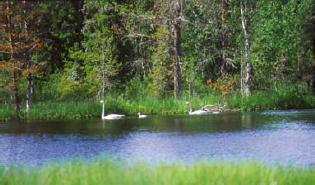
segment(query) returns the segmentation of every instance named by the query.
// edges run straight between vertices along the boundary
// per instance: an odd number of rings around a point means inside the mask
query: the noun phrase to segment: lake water
[[[122,160],[128,162],[146,162],[150,163],[161,162],[178,162],[189,163],[202,160],[245,161],[252,160],[270,163],[301,165],[311,166],[315,165],[315,109],[294,111],[272,111],[257,113],[223,113],[218,115],[198,116],[151,116],[145,119],[131,118],[110,121],[94,120],[66,121],[41,121],[0,123],[0,163],[5,165],[10,164],[19,164],[28,166],[39,165],[49,161],[62,161],[77,158],[85,160],[92,160],[104,155],[110,158]]]

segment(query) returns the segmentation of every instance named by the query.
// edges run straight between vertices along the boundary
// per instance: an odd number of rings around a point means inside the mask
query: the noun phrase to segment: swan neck
[[[192,106],[190,101],[189,104],[189,112],[192,112]]]
[[[106,117],[105,116],[105,104],[104,106],[105,103],[103,101],[102,106],[102,118]]]

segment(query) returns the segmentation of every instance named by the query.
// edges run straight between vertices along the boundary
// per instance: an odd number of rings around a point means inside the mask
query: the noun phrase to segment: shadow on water
[[[92,159],[103,154],[128,161],[174,161],[189,162],[203,159],[210,160],[218,159],[229,160],[257,160],[308,165],[315,164],[315,145],[313,141],[315,134],[315,110],[300,110],[298,111],[274,111],[250,113],[223,113],[218,115],[198,116],[151,116],[146,119],[139,119],[135,117],[131,117],[121,120],[104,121],[100,120],[52,121],[13,122],[0,124],[0,163],[6,164],[17,163],[28,165],[36,165],[48,161],[64,160],[68,158],[79,157],[86,159]]]
[[[108,134],[113,136],[117,136],[136,131],[163,132],[203,133],[204,132],[220,132],[239,131],[247,129],[258,129],[271,122],[272,121],[277,120],[277,118],[257,113],[226,113],[219,115],[197,116],[151,116],[145,119],[139,119],[135,117],[119,120],[114,120],[104,121],[96,119],[94,120],[52,121],[40,121],[18,122],[0,123],[0,133],[21,134],[74,134],[99,135]]]

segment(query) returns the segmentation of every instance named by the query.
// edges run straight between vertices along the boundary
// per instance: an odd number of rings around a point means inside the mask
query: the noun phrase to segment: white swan
[[[106,116],[105,115],[105,105],[103,100],[101,100],[100,103],[102,103],[102,120],[109,120],[120,119],[124,117],[126,115],[116,114],[110,114]]]
[[[139,112],[137,113],[138,115],[139,120],[140,119],[148,117],[146,116],[148,115],[144,115]]]
[[[206,115],[210,113],[211,112],[207,109],[205,108],[199,109],[201,110],[192,111],[191,103],[190,102],[186,102],[189,104],[189,115]]]
[[[201,109],[199,110],[193,111],[191,110],[189,111],[189,115],[206,115],[210,113],[209,110],[205,109]]]
[[[215,114],[219,114],[224,110],[222,109],[226,106],[225,105],[222,107],[221,107],[218,105],[207,105],[202,108],[203,109],[207,109],[210,113]]]

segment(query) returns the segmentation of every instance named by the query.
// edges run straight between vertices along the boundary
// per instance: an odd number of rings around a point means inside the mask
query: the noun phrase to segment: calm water
[[[163,117],[153,116],[146,119],[128,118],[123,120],[107,121],[95,120],[73,121],[53,121],[18,123],[0,123],[0,163],[5,164],[39,165],[49,161],[61,161],[76,158],[87,160],[98,158],[103,155],[128,162],[143,161],[151,163],[160,161],[167,162],[192,162],[202,160],[230,160],[235,161],[256,160],[274,163],[301,165],[315,165],[315,110],[303,110],[301,111],[276,111],[257,113],[227,113],[216,115],[190,117],[186,116]]]

